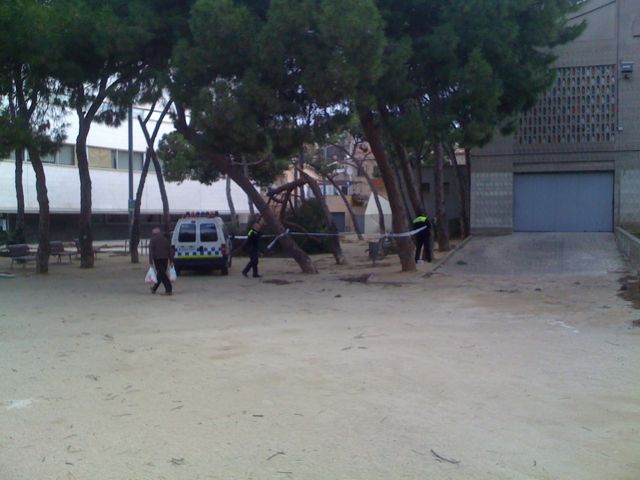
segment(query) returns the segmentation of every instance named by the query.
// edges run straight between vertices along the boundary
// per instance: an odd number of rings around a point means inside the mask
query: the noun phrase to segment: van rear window
[[[200,238],[201,242],[218,242],[218,235],[216,225],[213,223],[201,223],[200,226]]]
[[[196,242],[196,225],[191,223],[185,223],[180,226],[178,237],[178,242]]]

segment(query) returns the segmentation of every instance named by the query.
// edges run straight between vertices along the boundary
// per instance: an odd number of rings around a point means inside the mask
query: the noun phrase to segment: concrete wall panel
[[[509,172],[472,172],[471,185],[471,217],[472,231],[479,232],[485,229],[489,229],[493,231],[511,231],[513,224],[513,174]]]

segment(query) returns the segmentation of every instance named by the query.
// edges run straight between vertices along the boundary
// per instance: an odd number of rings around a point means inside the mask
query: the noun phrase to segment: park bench
[[[78,239],[75,239],[74,242],[76,249],[76,256],[79,256],[81,253],[80,244]],[[97,255],[101,252],[100,248],[95,246],[94,245],[93,250],[94,259],[97,259]]]
[[[61,259],[64,255],[69,257],[69,263],[72,263],[72,257],[75,253],[65,249],[64,244],[60,241],[51,241],[50,244],[50,256],[58,256],[58,263],[61,263]]]
[[[26,244],[15,244],[13,245],[8,245],[9,256],[11,259],[11,269],[13,269],[14,262],[22,263],[25,268],[28,261],[36,261],[36,253],[31,251],[29,246]]]
[[[149,239],[141,238],[139,241],[138,246],[138,250],[140,254],[145,254],[149,251],[148,250]],[[126,239],[128,240],[124,240],[124,251],[125,253],[130,252],[130,246],[131,242],[130,239]]]
[[[369,247],[366,251],[369,253],[369,257],[372,261],[374,266],[376,261],[380,258],[384,257],[392,251],[392,240],[388,237],[381,237],[378,241],[369,241]]]

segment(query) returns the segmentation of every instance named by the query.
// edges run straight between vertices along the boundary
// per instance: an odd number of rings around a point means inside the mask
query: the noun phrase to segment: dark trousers
[[[424,247],[424,255],[428,262],[432,262],[432,258],[430,244],[430,236],[428,231],[426,235],[416,235],[416,245],[415,260],[417,263],[420,258],[421,251]]]
[[[163,284],[166,292],[171,294],[172,290],[172,285],[170,280],[167,275],[168,259],[155,259],[154,262],[157,278],[157,283],[153,287],[154,292],[157,290],[161,283]]]
[[[253,273],[252,273],[254,277],[258,276],[259,251],[251,251],[249,255],[250,256],[250,260],[242,272],[246,275],[251,268]]]

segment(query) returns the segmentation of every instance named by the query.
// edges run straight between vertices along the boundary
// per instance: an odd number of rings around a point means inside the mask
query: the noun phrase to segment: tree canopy
[[[574,0],[505,0],[497,3],[484,0],[197,0],[9,0],[0,4],[0,93],[11,99],[16,71],[29,90],[41,92],[35,100],[43,119],[30,133],[48,131],[51,105],[73,107],[81,121],[77,144],[85,223],[81,237],[83,257],[90,255],[90,184],[83,143],[93,120],[116,125],[124,118],[126,107],[134,101],[156,100],[165,95],[176,105],[172,116],[178,131],[164,138],[160,151],[165,160],[165,175],[170,181],[194,178],[209,184],[221,174],[232,174],[248,193],[253,187],[245,181],[246,171],[260,184],[268,184],[286,165],[287,159],[309,143],[320,142],[358,119],[376,157],[396,217],[407,215],[398,196],[403,183],[415,204],[420,202],[411,172],[433,150],[438,165],[439,144],[473,147],[488,143],[498,128],[508,130],[519,113],[529,108],[553,80],[554,47],[576,38],[585,25],[568,23],[567,15],[578,7]],[[11,102],[5,102],[0,113],[0,147],[13,148],[20,136],[11,115]],[[404,230],[407,222],[394,220],[394,230]],[[67,94],[63,103],[55,95],[62,87]],[[403,253],[403,267],[409,268],[409,254]]]

